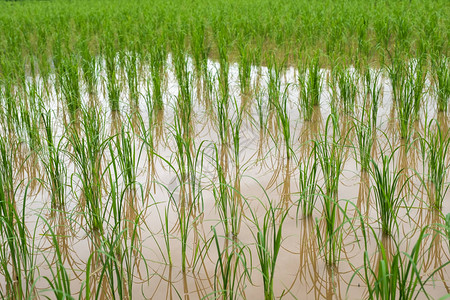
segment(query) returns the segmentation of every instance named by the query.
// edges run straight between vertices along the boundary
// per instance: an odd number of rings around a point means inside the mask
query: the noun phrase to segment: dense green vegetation
[[[49,60],[60,59],[70,54],[86,54],[97,55],[111,48],[116,52],[125,51],[136,51],[140,54],[148,54],[155,45],[171,49],[182,40],[185,44],[186,50],[197,59],[201,59],[203,54],[218,56],[219,52],[217,45],[221,43],[230,48],[228,54],[236,60],[241,49],[245,48],[252,54],[273,52],[278,55],[288,55],[291,62],[302,56],[321,52],[330,64],[340,56],[348,63],[356,63],[360,60],[380,63],[398,53],[411,57],[419,57],[424,54],[448,55],[448,37],[450,27],[448,1],[270,1],[262,0],[240,1],[229,0],[211,1],[48,1],[0,2],[0,30],[2,59],[24,62],[34,61],[40,68],[40,73],[49,69]]]

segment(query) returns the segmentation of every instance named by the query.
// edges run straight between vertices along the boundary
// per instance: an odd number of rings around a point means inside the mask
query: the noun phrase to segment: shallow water
[[[423,226],[442,223],[445,215],[450,212],[450,192],[445,197],[441,214],[430,208],[428,198],[417,175],[423,174],[419,145],[415,143],[406,153],[399,136],[389,80],[382,76],[382,102],[379,107],[376,143],[372,156],[378,161],[381,153],[388,154],[394,147],[400,147],[394,156],[394,168],[405,170],[403,176],[411,176],[403,192],[406,205],[402,205],[397,216],[398,234],[391,238],[383,237],[377,221],[378,218],[372,190],[367,187],[374,183],[367,174],[363,175],[357,162],[356,139],[350,125],[353,116],[341,115],[340,129],[344,136],[349,132],[344,153],[345,160],[338,188],[338,203],[349,219],[341,212],[338,217],[343,221],[341,254],[338,265],[330,268],[324,261],[324,254],[317,241],[316,222],[323,232],[323,208],[319,196],[312,217],[306,217],[296,208],[299,197],[298,162],[304,162],[310,151],[307,141],[324,133],[325,122],[330,112],[330,90],[324,78],[320,107],[315,110],[313,121],[303,121],[298,110],[297,70],[289,67],[282,75],[282,91],[286,87],[289,95],[288,106],[293,156],[287,169],[283,136],[273,127],[261,134],[254,95],[249,97],[240,132],[239,173],[242,209],[237,214],[241,216],[240,231],[235,241],[244,248],[248,268],[239,263],[237,269],[239,275],[246,269],[251,271],[250,279],[240,285],[238,298],[258,299],[263,297],[263,285],[257,254],[255,216],[262,222],[269,203],[287,213],[282,232],[282,243],[275,270],[274,291],[276,297],[307,299],[359,299],[367,297],[367,288],[361,277],[365,248],[374,270],[380,257],[374,234],[389,249],[389,244],[398,243],[400,251],[410,253]],[[218,185],[214,144],[220,149],[215,112],[214,95],[211,100],[204,96],[201,89],[201,79],[193,79],[192,151],[199,154],[195,177],[202,192],[191,215],[187,240],[187,271],[181,272],[181,240],[178,211],[182,203],[178,173],[173,170],[169,163],[177,169],[173,128],[174,112],[179,88],[169,56],[165,85],[163,115],[153,130],[160,127],[160,136],[154,137],[155,153],[150,161],[138,130],[133,133],[133,144],[139,159],[135,166],[137,177],[137,193],[127,198],[124,211],[132,205],[136,211],[130,210],[123,218],[130,218],[140,214],[136,250],[128,257],[133,265],[133,296],[137,298],[170,299],[182,298],[187,299],[214,298],[214,283],[218,256],[212,228],[217,230],[221,250],[232,246],[233,240],[224,239],[224,228],[215,203],[214,190]],[[74,174],[78,171],[68,156],[64,154],[67,170],[67,181],[65,215],[51,216],[49,190],[38,184],[30,191],[25,190],[25,184],[33,177],[46,179],[42,167],[18,173],[18,178],[25,178],[16,198],[20,207],[26,191],[27,227],[31,233],[36,228],[35,253],[40,275],[52,276],[48,266],[54,267],[52,242],[45,232],[48,226],[37,215],[44,217],[56,228],[59,246],[64,254],[64,264],[70,276],[72,292],[78,292],[86,279],[86,265],[101,237],[89,229],[79,204],[82,199],[80,181]],[[436,268],[449,261],[448,241],[429,229],[421,247],[420,258],[421,273],[426,277]],[[103,128],[106,137],[119,132],[114,129],[115,118],[130,129],[126,116],[131,110],[127,97],[127,89],[123,88],[120,117],[113,117],[109,112],[105,86],[99,84],[97,102],[105,122]],[[448,279],[450,267],[446,266],[429,281],[425,290],[435,299],[450,292]],[[63,106],[53,87],[45,102],[55,113],[54,123],[58,138],[65,139]],[[267,117],[267,68],[252,67],[252,90],[260,90]],[[245,97],[240,96],[238,66],[230,65],[229,79],[231,99],[236,101],[236,107],[242,107]],[[437,116],[433,95],[426,94],[416,132],[422,132],[425,121]],[[225,167],[227,184],[235,188],[236,167],[231,139]],[[102,189],[104,209],[109,213],[108,198],[111,192],[109,177],[105,172]],[[139,113],[148,127],[148,116],[144,98],[139,98]],[[101,263],[93,261],[91,284],[95,287]],[[367,230],[368,242],[364,244],[360,219],[373,227],[373,231]],[[208,67],[217,85],[218,63],[209,60]],[[112,158],[108,148],[103,155],[102,167],[106,170]],[[48,285],[44,280],[38,280],[37,287],[42,296],[50,294],[44,290]],[[231,122],[236,120],[235,105],[231,102],[229,111]],[[172,264],[168,264],[168,250],[164,241],[168,235]],[[141,82],[140,89],[143,95],[147,93],[145,83]],[[82,100],[87,103],[90,96],[84,91]],[[123,177],[118,181],[119,189],[124,189]],[[322,70],[323,78],[330,76],[329,70]],[[325,181],[319,171],[319,182],[322,187]],[[362,100],[359,94],[357,106],[359,112]],[[165,235],[166,213],[169,233]],[[105,221],[105,228],[114,223]],[[125,241],[131,243],[129,236]]]

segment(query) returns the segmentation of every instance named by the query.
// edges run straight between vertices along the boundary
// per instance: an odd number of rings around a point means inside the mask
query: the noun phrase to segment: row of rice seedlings
[[[34,290],[36,258],[34,252],[35,246],[36,229],[29,240],[28,231],[25,224],[28,190],[28,186],[25,187],[21,209],[19,213],[16,200],[18,189],[14,182],[15,175],[13,165],[13,148],[10,148],[10,143],[5,137],[0,137],[0,234],[2,247],[0,253],[1,272],[4,280],[5,294],[1,292],[0,297],[7,299],[19,299],[33,297],[36,291]]]

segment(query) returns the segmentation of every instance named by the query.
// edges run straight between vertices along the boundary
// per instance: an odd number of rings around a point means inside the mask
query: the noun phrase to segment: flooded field
[[[450,297],[450,136],[449,123],[450,79],[448,33],[450,26],[450,2],[446,0],[375,1],[239,0],[193,1],[171,0],[68,0],[34,1],[0,1],[0,299],[352,299],[445,299]]]
[[[320,69],[313,59],[304,70],[277,63],[275,59],[267,66],[249,66],[245,77],[239,64],[208,60],[203,72],[198,72],[190,56],[170,54],[158,67],[137,63],[133,73],[121,68],[109,69],[107,60],[99,59],[98,79],[90,86],[78,77],[82,70],[67,68],[61,78],[45,82],[39,77],[27,77],[26,90],[3,86],[3,93],[21,101],[15,108],[17,119],[3,121],[1,144],[1,184],[3,263],[0,285],[3,297],[45,298],[156,299],[263,299],[282,298],[313,299],[342,299],[383,298],[383,293],[408,298],[439,298],[450,293],[449,239],[450,219],[448,114],[439,110],[431,76],[420,77],[420,61],[404,63],[403,83],[392,85],[393,74],[382,69],[368,69],[363,73],[353,68]],[[422,81],[422,90],[416,91],[407,80]],[[414,102],[414,93],[420,93],[419,105]]]

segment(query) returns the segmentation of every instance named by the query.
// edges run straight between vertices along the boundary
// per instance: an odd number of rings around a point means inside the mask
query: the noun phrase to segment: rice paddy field
[[[145,0],[0,1],[0,298],[7,299],[450,299],[450,136],[449,123],[450,79],[449,60],[450,2],[446,0],[401,1],[323,0],[219,0],[215,1]]]

